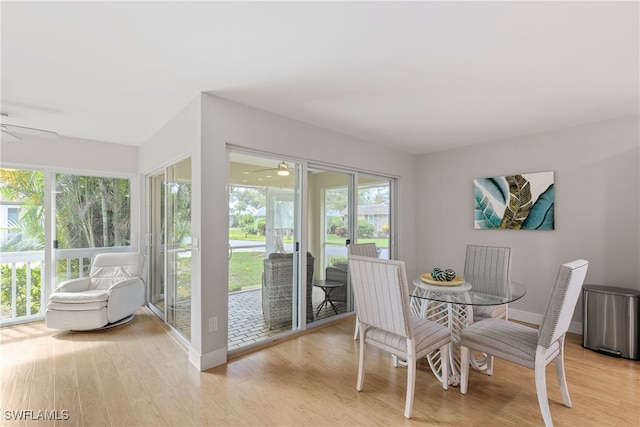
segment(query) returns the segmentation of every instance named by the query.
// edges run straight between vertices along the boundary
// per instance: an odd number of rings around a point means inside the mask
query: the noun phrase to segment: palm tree
[[[124,179],[67,175],[58,174],[57,179],[56,218],[57,237],[61,248],[72,248],[122,246],[129,244],[130,224],[129,181]]]
[[[5,252],[40,250],[44,249],[44,226],[45,222],[44,201],[44,174],[39,171],[0,169],[0,199],[4,201],[13,202],[20,206],[18,221],[11,221],[8,228],[11,232],[7,241],[2,244],[0,251]]]

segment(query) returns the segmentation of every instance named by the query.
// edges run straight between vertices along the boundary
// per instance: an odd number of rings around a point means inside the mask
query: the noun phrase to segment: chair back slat
[[[511,248],[507,247],[500,247],[467,245],[464,269],[464,276],[465,280],[472,284],[475,291],[491,294],[504,294],[502,287],[506,286],[510,276]]]
[[[572,262],[564,264],[560,267],[552,292],[549,299],[543,320],[539,329],[538,344],[546,348],[565,334],[568,330],[587,271],[588,267],[588,261],[579,259]]]
[[[363,243],[359,244],[349,244],[347,247],[349,256],[354,255],[367,257],[378,258],[378,254],[377,249],[375,243]]]
[[[359,256],[349,256],[349,268],[356,305],[358,307],[357,314],[359,321],[367,325],[405,337],[413,337],[413,328],[409,303],[409,293],[404,263],[402,261],[388,260]]]

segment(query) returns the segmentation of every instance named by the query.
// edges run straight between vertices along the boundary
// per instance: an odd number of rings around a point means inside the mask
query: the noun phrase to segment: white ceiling
[[[2,111],[11,115],[2,122],[56,131],[61,135],[135,145],[142,144],[200,92],[206,92],[363,139],[418,154],[614,118],[639,113],[639,2],[617,2],[304,2],[191,2],[1,2],[2,34]]]

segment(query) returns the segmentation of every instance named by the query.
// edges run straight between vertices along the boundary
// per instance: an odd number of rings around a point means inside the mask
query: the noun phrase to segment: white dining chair
[[[374,258],[378,258],[379,254],[375,243],[366,243],[354,244],[356,243],[347,245],[348,255],[350,256],[352,255],[369,257]],[[358,323],[356,322],[354,334],[354,340],[357,340],[359,335],[358,330]]]
[[[511,248],[507,247],[467,245],[466,252],[464,270],[464,277],[467,282],[472,284],[474,291],[495,295],[502,295],[506,292],[504,288],[510,278],[511,252]],[[473,306],[473,316],[474,320],[488,318],[508,318],[508,308],[507,304],[493,306]]]
[[[359,325],[360,345],[358,376],[356,388],[359,392],[363,390],[365,370],[365,354],[366,346],[372,346],[388,352],[407,361],[407,389],[404,417],[411,418],[415,387],[417,361],[432,351],[439,349],[443,355],[448,356],[451,337],[449,329],[438,323],[412,316],[409,301],[409,292],[404,261],[387,260],[358,256],[351,256],[348,261],[353,290],[358,309],[357,313],[357,321]],[[443,389],[448,389],[448,381],[443,381]],[[443,371],[446,378],[447,367],[443,366]]]
[[[545,425],[552,426],[552,422],[547,395],[545,369],[548,364],[554,361],[556,373],[564,403],[567,407],[571,407],[571,402],[566,381],[564,366],[564,340],[587,272],[588,262],[580,259],[561,265],[551,293],[543,319],[539,329],[501,319],[492,318],[479,321],[463,329],[459,338],[461,349],[461,377],[460,392],[466,395],[468,388],[470,357],[471,350],[476,350],[535,371],[536,395]],[[488,376],[493,372],[490,365],[487,369]]]

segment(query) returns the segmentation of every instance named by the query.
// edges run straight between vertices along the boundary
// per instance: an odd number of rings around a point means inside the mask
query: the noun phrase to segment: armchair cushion
[[[108,300],[109,296],[109,292],[107,290],[95,289],[93,290],[89,290],[74,292],[55,292],[49,297],[49,301],[52,302],[68,304],[82,304],[90,302],[104,302]]]

